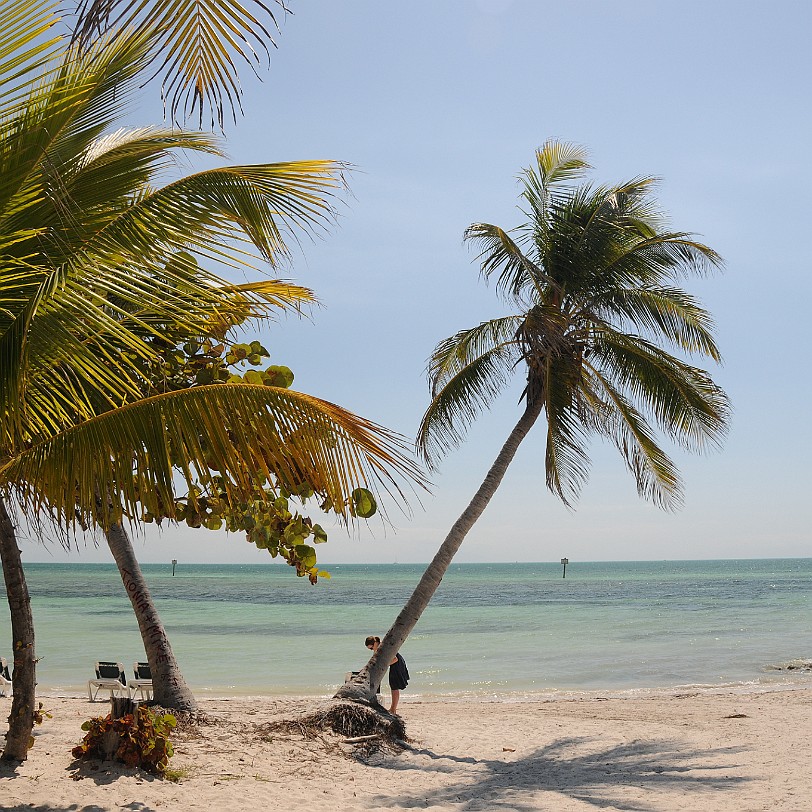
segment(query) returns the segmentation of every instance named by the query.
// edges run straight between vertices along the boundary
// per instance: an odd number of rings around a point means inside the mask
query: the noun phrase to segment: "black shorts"
[[[391,690],[402,690],[406,688],[409,680],[409,673],[405,661],[401,655],[397,654],[397,661],[390,666],[389,671],[389,684]]]

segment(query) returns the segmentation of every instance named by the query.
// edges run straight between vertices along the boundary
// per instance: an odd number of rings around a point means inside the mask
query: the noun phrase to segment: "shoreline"
[[[458,702],[550,702],[575,699],[634,699],[679,697],[685,695],[750,694],[812,690],[812,671],[806,670],[794,672],[793,677],[714,684],[703,683],[666,686],[644,686],[621,688],[608,687],[583,689],[553,688],[544,690],[466,689],[443,692],[419,691],[409,688],[401,695],[401,701],[416,701],[429,703]],[[262,691],[250,690],[242,691],[232,688],[191,688],[198,700],[296,700],[327,701],[340,686],[337,684],[328,691],[309,693]],[[86,699],[87,693],[85,687],[73,686],[68,688],[37,686],[37,696],[45,698]]]
[[[0,765],[0,807],[8,812],[63,812],[80,809],[108,812],[137,809],[142,812],[279,809],[307,812],[360,812],[364,810],[429,808],[439,812],[491,810],[578,812],[645,810],[649,812],[757,812],[761,810],[806,811],[812,798],[808,735],[812,722],[812,688],[795,688],[741,693],[720,689],[703,693],[614,697],[596,694],[520,701],[426,699],[404,693],[400,706],[411,743],[399,753],[383,751],[364,757],[332,733],[309,739],[268,729],[267,723],[314,709],[321,700],[316,697],[204,697],[199,702],[209,721],[195,728],[178,731],[170,767],[181,775],[178,784],[108,762],[74,762],[69,749],[81,740],[81,721],[106,712],[110,704],[77,697],[41,697],[52,717],[35,729],[35,745],[22,766]],[[9,712],[10,699],[0,699],[0,715]]]

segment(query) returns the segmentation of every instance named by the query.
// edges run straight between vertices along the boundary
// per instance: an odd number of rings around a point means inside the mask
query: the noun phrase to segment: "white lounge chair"
[[[129,696],[129,690],[126,684],[126,677],[123,664],[119,662],[103,661],[97,661],[95,665],[96,678],[88,681],[88,695],[90,701],[96,701],[99,691],[108,691],[111,699],[120,693],[125,696]]]
[[[12,686],[12,680],[8,668],[7,662],[5,658],[0,657],[0,696],[9,696],[13,693]]]
[[[152,678],[150,666],[147,662],[134,662],[134,679],[130,680],[129,687],[130,697],[134,698],[137,696],[144,700],[150,700],[152,697]]]

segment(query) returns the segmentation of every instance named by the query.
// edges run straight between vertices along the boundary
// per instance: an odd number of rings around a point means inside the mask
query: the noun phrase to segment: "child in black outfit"
[[[398,652],[389,664],[389,682],[392,700],[389,712],[395,715],[398,706],[400,691],[406,688],[409,680],[409,673],[404,658]],[[372,651],[377,651],[381,643],[380,637],[374,636],[368,636],[365,641],[365,646]]]

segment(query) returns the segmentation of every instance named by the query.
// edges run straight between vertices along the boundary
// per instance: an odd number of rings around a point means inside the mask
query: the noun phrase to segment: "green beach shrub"
[[[109,738],[113,735],[117,737],[117,745],[113,755],[114,759],[128,766],[141,768],[157,775],[164,776],[174,749],[169,737],[176,724],[176,718],[170,714],[156,714],[147,707],[140,704],[134,711],[114,720],[109,713],[106,717],[96,717],[84,722],[81,729],[87,732],[81,743],[72,749],[72,754],[76,759],[106,758]]]

